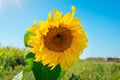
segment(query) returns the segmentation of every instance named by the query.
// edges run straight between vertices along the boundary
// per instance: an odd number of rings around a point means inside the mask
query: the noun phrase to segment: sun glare
[[[4,1],[0,0],[0,10],[2,7],[2,2]]]
[[[20,0],[11,0],[14,1],[16,3],[20,10],[21,9],[22,11],[22,7],[20,1]]]
[[[21,10],[22,10],[22,6],[21,5],[20,0],[0,0],[0,9],[1,9],[5,6],[7,5],[5,4],[12,4],[17,5],[17,7]]]

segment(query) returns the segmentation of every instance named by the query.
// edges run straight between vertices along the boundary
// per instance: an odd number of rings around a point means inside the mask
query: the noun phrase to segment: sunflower
[[[79,24],[80,20],[79,18],[74,18],[74,17],[76,10],[75,6],[72,6],[71,9],[72,9],[72,13],[68,12],[67,14],[63,15],[62,14],[62,13],[55,9],[53,9],[54,16],[53,17],[51,12],[48,13],[48,19],[45,21],[40,20],[39,23],[41,24],[39,25],[36,24],[36,20],[34,20],[33,24],[34,24],[32,28],[28,28],[28,31],[35,34],[35,36],[31,36],[28,42],[28,45],[32,46],[29,51],[35,54],[35,61],[44,63],[43,64],[43,65],[47,65],[53,69],[57,64],[61,64],[60,65],[63,70],[67,70],[70,66],[72,66],[77,59],[79,59],[79,57],[82,53],[85,47],[86,49],[87,45],[87,38],[85,32],[82,30],[84,30],[83,26]]]

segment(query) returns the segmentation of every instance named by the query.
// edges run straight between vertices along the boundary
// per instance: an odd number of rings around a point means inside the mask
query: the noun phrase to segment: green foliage
[[[32,53],[29,53],[27,54],[25,59],[28,64],[25,68],[23,74],[23,80],[25,79],[26,72],[31,69],[33,72],[35,79],[36,80],[57,80],[58,76],[59,78],[60,72],[61,70],[60,65],[57,65],[52,71],[50,66],[49,68],[48,65],[45,65],[45,66],[40,62],[34,62],[34,55],[33,57]]]
[[[66,73],[63,71],[60,72],[60,74],[62,77],[57,80],[119,80],[120,78],[120,63],[111,62],[94,60],[82,60],[84,61],[79,61],[66,72]],[[32,71],[33,65],[37,67],[41,66],[39,64],[43,65],[41,63],[33,62],[34,58],[34,54],[32,53],[28,55],[26,55],[27,60],[26,58],[27,65],[25,65],[24,57],[25,49],[22,49],[10,47],[0,47],[0,80],[12,80],[14,76],[20,72],[24,69],[26,69],[25,73],[24,73],[25,75],[23,80],[35,80],[34,75]],[[56,74],[51,76],[52,78],[50,79],[47,78],[48,80],[55,80],[53,78],[57,76],[56,75],[59,75],[59,66],[58,64],[58,69],[54,72],[53,72],[49,74],[46,74],[49,73],[50,67],[46,67],[42,68],[43,72],[41,73],[40,69],[34,68],[35,75],[36,74],[42,74],[42,77],[46,78],[45,76],[46,75],[50,76],[52,75],[50,74]],[[38,71],[37,73],[35,72]],[[47,72],[46,71],[47,69]],[[65,77],[64,75],[65,74]]]
[[[24,37],[24,43],[26,47],[32,47],[27,44],[27,43],[30,38],[30,36],[34,36],[36,34],[30,33],[32,32],[27,31]]]
[[[108,62],[94,61],[82,60],[84,61],[79,61],[67,71],[65,75],[62,79],[57,79],[60,80],[119,80],[120,78],[120,63]],[[29,78],[25,80],[31,80],[29,79],[34,80],[36,79],[30,78],[33,76],[29,77]]]
[[[0,47],[0,80],[2,79],[2,80],[8,80],[4,79],[7,75],[8,77],[8,74],[15,70],[17,66],[18,67],[22,65],[22,67],[25,66],[24,56],[25,50],[26,49],[22,49],[11,47]],[[12,79],[11,78],[12,77],[14,77],[15,74],[13,72],[13,76],[12,76],[10,77],[10,76],[7,78],[10,78],[9,80],[10,80]],[[21,69],[17,71],[14,72],[17,73],[21,70]]]
[[[23,71],[23,76],[22,76],[22,80],[30,80],[31,78],[26,77],[27,77],[29,72],[31,72],[30,75],[31,75],[32,72],[31,71],[33,71],[31,70],[33,66],[34,54],[33,53],[30,53],[25,56],[25,60],[27,64],[25,67]],[[32,79],[33,79],[33,78]]]
[[[19,64],[25,65],[24,58],[25,49],[14,48],[8,47],[2,47],[4,48],[0,48],[0,65],[3,65],[5,69],[8,69],[10,67],[14,68],[16,65],[21,65]]]
[[[62,79],[66,72],[66,71],[61,70],[60,75],[58,79],[62,80],[60,79]]]
[[[61,65],[57,65],[53,70],[50,70],[50,66],[49,68],[48,65],[43,66],[42,63],[38,62],[34,62],[34,67],[32,68],[34,75],[36,79],[37,80],[57,80],[57,78],[58,78],[60,74],[60,69],[61,71],[60,66]],[[37,69],[37,67],[38,67],[38,68]],[[38,73],[39,73],[39,74],[38,75]]]
[[[70,79],[70,78],[73,72],[79,79],[80,80],[119,80],[120,78],[120,63],[108,62],[93,61],[90,61],[86,60],[84,61],[79,61],[72,67],[67,71],[63,79],[61,80],[66,80]],[[75,80],[77,79],[73,79],[71,80]]]

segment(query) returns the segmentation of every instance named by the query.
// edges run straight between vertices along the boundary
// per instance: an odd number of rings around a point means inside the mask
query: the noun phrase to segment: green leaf
[[[22,80],[25,80],[25,78],[27,74],[32,68],[34,64],[33,65],[34,58],[34,54],[30,52],[26,54],[28,55],[25,56],[25,61],[27,64],[24,69],[23,72]]]
[[[43,67],[42,63],[38,62],[33,62],[33,67],[31,68],[33,72],[35,79],[36,80],[43,80],[41,79],[42,77],[42,67]]]
[[[30,58],[34,58],[34,54],[31,52],[30,52],[26,54],[25,59]]]
[[[60,66],[61,65],[57,65],[53,70],[49,70],[52,68],[47,66],[49,65],[42,66],[44,65],[40,62],[34,62],[34,65],[32,69],[36,80],[57,80],[60,74],[61,69]]]
[[[33,73],[36,80],[57,80],[60,75],[61,70],[60,65],[57,65],[52,71],[50,66],[49,68],[48,65],[42,66],[44,65],[40,62],[35,62],[34,59],[34,54],[30,52],[26,55],[25,60],[27,63],[28,64],[25,68],[23,72],[23,78],[22,79],[24,80],[25,75],[27,75],[27,71],[29,71],[31,69]]]
[[[61,69],[59,63],[53,70],[49,70],[52,68],[48,67],[48,65],[44,66],[42,70],[43,74],[42,72],[42,80],[57,80],[60,74]]]
[[[66,71],[61,70],[60,74],[59,79],[60,80],[62,79],[66,72]]]
[[[25,62],[27,63],[27,67],[32,68],[34,63],[33,60],[34,62],[34,54],[31,52],[27,53],[27,55],[25,57]]]
[[[32,47],[27,44],[27,43],[30,38],[30,36],[34,36],[36,35],[30,32],[28,30],[24,36],[24,43],[26,47]]]

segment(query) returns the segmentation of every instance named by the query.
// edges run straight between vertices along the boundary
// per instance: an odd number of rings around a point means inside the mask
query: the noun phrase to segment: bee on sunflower
[[[35,54],[35,61],[38,62],[42,62],[43,65],[49,64],[47,65],[53,68],[50,69],[53,69],[56,65],[60,64],[60,66],[63,70],[67,70],[70,66],[72,66],[77,59],[79,59],[79,57],[82,53],[85,48],[87,47],[87,43],[88,41],[85,33],[84,30],[83,26],[80,23],[79,25],[80,19],[78,18],[74,18],[74,17],[76,10],[75,6],[72,6],[71,9],[72,9],[72,13],[68,12],[67,14],[63,15],[62,14],[62,13],[55,9],[53,9],[54,15],[53,17],[51,12],[49,12],[47,21],[44,21],[40,20],[40,25],[37,25],[35,19],[33,23],[35,25],[31,28],[28,28],[28,31],[36,35],[34,36],[30,36],[30,38],[28,42],[27,41],[28,45],[33,46],[28,50],[31,52]]]

